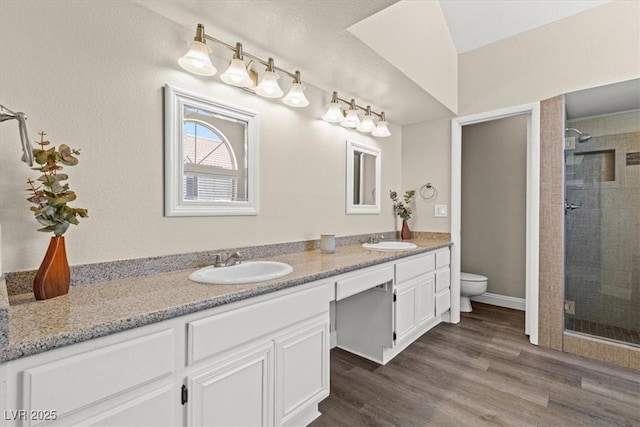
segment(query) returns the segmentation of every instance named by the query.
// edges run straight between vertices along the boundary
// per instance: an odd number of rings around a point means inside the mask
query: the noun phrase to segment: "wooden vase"
[[[56,236],[51,238],[50,243],[44,258],[39,268],[34,280],[33,290],[36,300],[42,300],[52,298],[58,296],[68,294],[70,283],[70,269],[67,261],[65,243],[64,237]]]
[[[409,228],[407,220],[403,220],[401,232],[401,239],[403,240],[407,240],[412,238],[412,234]]]

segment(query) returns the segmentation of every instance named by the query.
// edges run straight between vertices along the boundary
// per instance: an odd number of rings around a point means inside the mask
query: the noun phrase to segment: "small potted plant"
[[[403,200],[399,200],[396,191],[390,191],[390,197],[393,202],[394,211],[403,221],[401,233],[402,240],[411,239],[412,235],[407,222],[410,219],[412,212],[410,205],[415,195],[415,190],[407,190],[403,196]]]
[[[51,143],[44,139],[45,133],[40,131],[39,148],[33,148],[34,161],[41,166],[33,169],[38,170],[43,174],[35,181],[28,179],[30,197],[26,200],[36,205],[30,208],[36,219],[43,227],[37,231],[54,233],[44,258],[34,280],[34,296],[39,300],[51,298],[68,293],[70,282],[70,271],[67,259],[64,239],[63,235],[67,230],[70,224],[78,225],[78,217],[84,218],[88,216],[88,210],[81,208],[74,208],[67,205],[76,199],[76,194],[69,189],[69,185],[61,183],[69,178],[66,174],[59,172],[64,169],[62,165],[71,166],[77,165],[78,160],[75,156],[79,155],[81,151],[73,149],[62,143],[57,151],[55,147],[45,148]]]

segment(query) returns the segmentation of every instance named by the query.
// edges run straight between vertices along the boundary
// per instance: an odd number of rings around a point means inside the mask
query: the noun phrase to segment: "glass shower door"
[[[640,346],[640,111],[568,121],[565,145],[565,330],[572,331]]]

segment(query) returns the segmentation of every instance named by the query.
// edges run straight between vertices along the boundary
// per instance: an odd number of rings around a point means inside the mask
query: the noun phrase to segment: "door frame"
[[[486,122],[517,115],[527,115],[527,123],[526,222],[525,313],[525,332],[529,337],[529,341],[533,344],[538,344],[539,296],[539,241],[540,169],[540,103],[536,102],[452,119],[451,138],[451,237],[453,244],[451,251],[451,287],[452,295],[459,295],[460,289],[461,199],[462,139],[462,126]],[[460,320],[460,298],[454,297],[451,302],[451,322],[457,324]]]

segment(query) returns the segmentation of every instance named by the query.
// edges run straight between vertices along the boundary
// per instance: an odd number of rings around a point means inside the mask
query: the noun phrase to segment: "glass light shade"
[[[211,62],[209,55],[211,49],[205,44],[196,40],[192,41],[190,50],[182,57],[177,61],[182,68],[191,73],[203,76],[212,76],[216,74],[217,70]]]
[[[228,84],[239,87],[245,87],[249,88],[254,86],[254,82],[250,77],[247,71],[246,67],[244,63],[241,59],[233,58],[227,70],[220,76],[223,81]]]
[[[357,128],[357,130],[362,132],[366,132],[368,133],[373,131],[376,127],[376,126],[371,115],[369,114],[365,114],[361,123]]]
[[[282,99],[283,103],[289,106],[294,107],[304,107],[309,105],[309,101],[304,94],[304,86],[299,83],[292,83],[291,87],[289,91],[286,96]]]
[[[387,122],[383,120],[379,121],[375,129],[373,130],[372,135],[376,137],[387,137],[391,135],[391,134],[387,127]]]
[[[360,124],[360,119],[359,119],[357,114],[357,110],[351,109],[350,109],[346,111],[346,115],[345,119],[341,122],[342,127],[353,128],[357,128]]]
[[[344,116],[340,107],[337,102],[330,103],[327,111],[322,118],[324,120],[331,123],[338,123],[344,121]]]
[[[265,71],[261,81],[256,88],[255,91],[258,95],[269,98],[277,98],[281,97],[284,93],[280,87],[277,80],[279,77],[275,72],[271,71]]]

